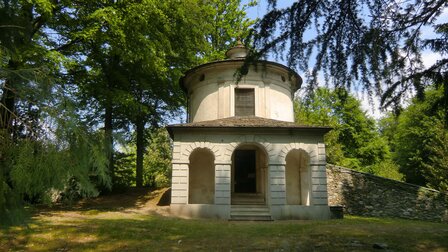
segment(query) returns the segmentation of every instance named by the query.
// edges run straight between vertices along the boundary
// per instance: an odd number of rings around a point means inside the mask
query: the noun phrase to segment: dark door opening
[[[256,193],[256,150],[236,150],[234,154],[234,188],[234,193]]]

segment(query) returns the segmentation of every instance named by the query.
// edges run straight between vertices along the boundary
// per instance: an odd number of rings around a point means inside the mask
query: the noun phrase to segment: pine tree
[[[424,1],[360,0],[316,1],[312,0],[294,1],[289,7],[281,9],[276,8],[277,0],[269,0],[269,12],[256,24],[252,38],[258,51],[257,56],[272,52],[286,56],[288,64],[299,69],[307,75],[308,90],[313,90],[322,75],[327,83],[337,87],[344,87],[349,91],[354,84],[367,91],[368,95],[381,95],[383,107],[393,106],[398,109],[404,95],[413,90],[419,98],[423,98],[425,89],[433,83],[443,84],[448,91],[448,53],[448,23],[435,24],[436,20],[448,7],[447,0]],[[423,49],[430,49],[443,58],[427,68],[422,63],[422,53]],[[438,35],[428,39],[422,36],[423,29],[432,29]],[[444,97],[448,97],[447,90]]]

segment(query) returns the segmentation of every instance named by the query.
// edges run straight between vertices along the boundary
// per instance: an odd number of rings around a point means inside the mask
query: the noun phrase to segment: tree
[[[296,121],[300,124],[306,124],[324,126],[330,126],[335,128],[325,136],[325,142],[327,146],[327,161],[334,164],[344,166],[358,170],[397,179],[401,178],[391,160],[389,148],[386,141],[379,135],[375,126],[375,121],[367,116],[365,112],[361,109],[361,105],[359,101],[342,88],[331,90],[324,88],[318,88],[315,93],[303,100],[295,100],[296,114]]]
[[[409,106],[399,115],[395,132],[395,137],[392,141],[395,149],[395,158],[400,167],[401,172],[405,174],[405,178],[407,182],[431,187],[440,190],[448,190],[448,167],[447,160],[448,132],[444,120],[446,116],[446,111],[444,105],[444,100],[443,87],[428,89],[425,94],[425,101],[421,101],[415,98]]]
[[[97,194],[96,184],[109,185],[108,175],[105,171],[104,154],[101,144],[103,140],[93,131],[87,129],[76,113],[76,101],[68,95],[72,90],[64,88],[61,76],[71,61],[63,56],[50,40],[48,30],[55,15],[63,10],[63,3],[57,5],[52,1],[11,1],[5,0],[0,2],[0,122],[0,208],[1,222],[15,217],[15,209],[20,208],[24,202],[48,202],[51,192],[61,192],[66,190],[70,184],[76,187],[78,195],[91,196]]]
[[[17,131],[21,122],[16,120],[19,114],[26,114],[26,111],[17,111],[17,104],[33,106],[33,100],[37,103],[37,99],[42,97],[49,87],[49,69],[53,69],[56,62],[52,60],[51,53],[46,50],[45,46],[39,43],[43,38],[41,31],[46,19],[52,15],[52,8],[48,6],[49,1],[42,1],[38,4],[34,4],[23,1],[9,1],[5,0],[0,2],[0,54],[1,58],[0,65],[0,85],[1,89],[0,98],[0,129],[8,131],[13,137],[17,136]]]
[[[245,4],[241,4],[241,0],[227,0],[223,1],[219,0],[209,0],[207,3],[208,17],[207,15],[208,24],[210,27],[209,31],[205,36],[208,43],[203,56],[203,62],[209,62],[215,60],[220,60],[225,58],[225,53],[238,38],[241,39],[248,37],[250,32],[250,27],[254,25],[256,20],[251,20],[246,17],[246,11],[248,7],[256,6],[257,1],[253,0],[249,1]]]
[[[144,133],[146,127],[157,127],[166,116],[179,109],[182,101],[181,91],[177,84],[177,80],[183,71],[199,62],[198,54],[206,44],[204,32],[208,30],[202,13],[207,7],[195,0],[187,1],[147,1],[108,2],[74,1],[69,9],[72,13],[61,18],[70,21],[54,28],[68,41],[77,41],[66,52],[78,61],[78,67],[71,70],[76,76],[73,80],[77,85],[86,104],[96,103],[103,119],[103,123],[109,151],[109,166],[113,175],[114,163],[112,153],[114,144],[112,133],[119,129],[136,129],[136,186],[142,186],[143,155],[146,144]]]
[[[255,26],[252,38],[254,46],[258,49],[254,56],[261,56],[270,51],[281,55],[285,52],[288,64],[305,72],[309,84],[308,89],[313,90],[317,85],[321,71],[326,81],[337,88],[344,87],[348,90],[354,85],[359,85],[371,95],[375,93],[382,96],[382,106],[400,106],[401,98],[410,90],[414,90],[419,98],[423,98],[425,88],[435,82],[445,86],[445,101],[448,96],[448,60],[446,56],[448,51],[448,23],[435,24],[436,19],[448,8],[447,0],[424,1],[416,0],[406,1],[384,0],[360,0],[316,1],[312,0],[296,1],[286,8],[277,9],[277,0],[269,0],[269,12]],[[425,49],[429,49],[444,57],[431,66],[424,68],[421,53]],[[437,35],[429,39],[423,38],[422,30],[432,28]]]

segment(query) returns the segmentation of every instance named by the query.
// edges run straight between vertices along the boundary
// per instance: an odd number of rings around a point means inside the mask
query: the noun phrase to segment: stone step
[[[230,220],[233,221],[272,221],[272,220],[271,216],[231,216]]]
[[[232,204],[237,205],[263,204],[264,206],[265,202],[263,195],[259,194],[236,194],[238,195],[233,195],[231,199]]]
[[[250,212],[269,212],[269,208],[268,208],[264,205],[232,205],[231,207],[231,211],[235,211]]]
[[[246,200],[232,199],[232,205],[265,205],[265,201],[263,200]]]
[[[269,208],[265,205],[232,205],[231,208],[230,220],[239,220],[244,221],[242,220],[251,221],[268,221],[272,220]]]

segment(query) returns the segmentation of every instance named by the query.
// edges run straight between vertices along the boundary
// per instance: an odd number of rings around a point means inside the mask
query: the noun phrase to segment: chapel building
[[[318,219],[330,219],[330,212],[328,204],[324,136],[331,128],[325,127],[299,126],[294,121],[293,101],[295,92],[301,87],[302,79],[298,74],[284,65],[269,61],[258,61],[250,65],[248,72],[238,82],[235,73],[244,63],[248,50],[240,43],[226,52],[228,59],[200,65],[186,72],[180,83],[188,99],[188,123],[166,126],[173,141],[171,203],[170,211],[178,216],[216,218],[234,220]]]

